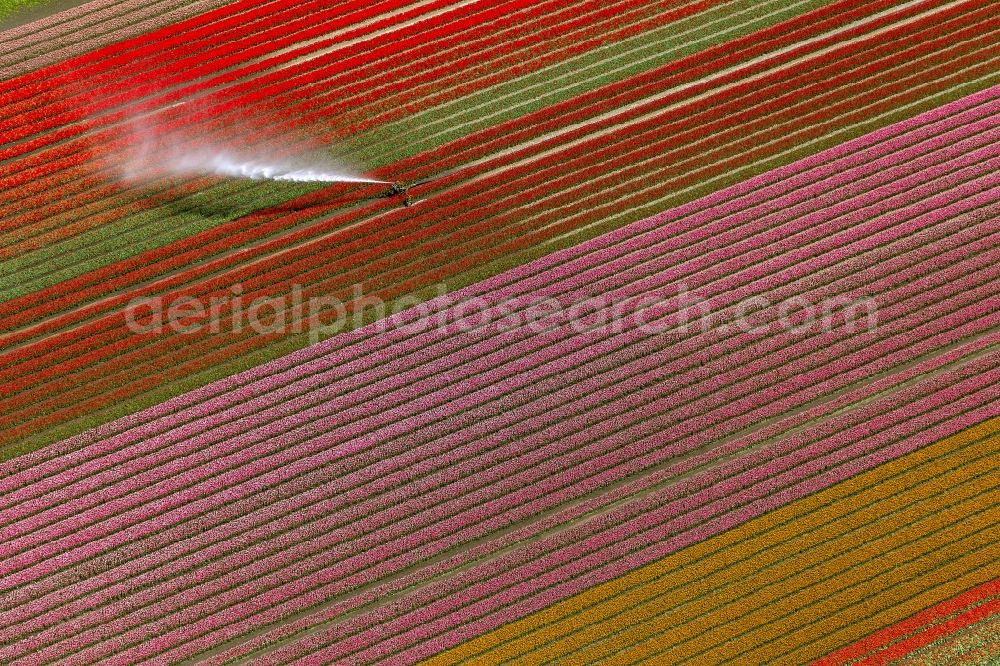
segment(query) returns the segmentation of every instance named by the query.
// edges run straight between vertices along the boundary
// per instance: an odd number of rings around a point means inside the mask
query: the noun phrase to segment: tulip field
[[[158,0],[140,3],[93,0],[0,32],[0,664],[593,664],[988,664],[1000,658],[1000,540],[997,486],[1000,446],[1000,11],[990,0]],[[313,179],[234,177],[217,164],[239,162],[324,175]]]

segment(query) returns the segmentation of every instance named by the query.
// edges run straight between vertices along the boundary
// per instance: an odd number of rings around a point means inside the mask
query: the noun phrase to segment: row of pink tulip
[[[496,563],[485,564],[439,587],[407,596],[404,603],[341,622],[322,633],[313,634],[258,661],[275,665],[308,656],[322,664],[345,659],[369,664],[390,657],[400,663],[412,663],[536,610],[730,528],[777,507],[959,431],[998,413],[1000,395],[992,385],[1000,378],[995,355],[970,364],[967,368],[923,382],[912,390],[858,410],[849,417],[859,425],[836,431],[846,423],[832,423],[833,435],[821,437],[817,443],[785,457],[773,448],[758,451],[737,463],[750,469],[704,491],[705,478],[683,482],[604,517],[601,533],[586,524],[555,550],[559,537],[533,547],[538,556],[527,565],[506,571]],[[808,432],[795,438],[816,437],[818,433]],[[802,463],[786,471],[797,457]]]

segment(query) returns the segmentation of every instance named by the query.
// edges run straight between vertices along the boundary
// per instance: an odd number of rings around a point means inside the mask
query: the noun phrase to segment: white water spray
[[[120,170],[121,180],[133,182],[151,181],[161,178],[211,176],[266,181],[306,183],[370,183],[387,184],[387,181],[367,178],[315,143],[292,135],[279,142],[273,135],[266,141],[244,135],[238,130],[223,132],[224,140],[217,135],[214,141],[182,126],[168,128],[153,115],[134,118],[125,128],[131,140],[129,148],[114,160]],[[177,103],[166,108],[173,109],[185,103]]]
[[[387,181],[376,180],[352,174],[330,161],[314,157],[310,159],[304,158],[294,161],[267,161],[240,156],[226,151],[201,151],[176,157],[164,165],[167,171],[175,175],[193,176],[216,175],[216,176],[285,182],[311,183],[387,183]]]

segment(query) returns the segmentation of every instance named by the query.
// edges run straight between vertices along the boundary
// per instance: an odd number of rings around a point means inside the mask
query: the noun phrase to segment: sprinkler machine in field
[[[400,182],[393,182],[388,190],[383,194],[383,198],[392,198],[401,196],[402,198],[403,205],[409,207],[412,203],[412,198],[409,194],[409,190],[411,186]]]
[[[408,184],[401,181],[392,182],[389,189],[381,195],[384,198],[402,197],[402,202],[404,206],[409,207],[415,202],[410,194],[411,188],[431,182],[433,179],[426,179],[418,182]]]

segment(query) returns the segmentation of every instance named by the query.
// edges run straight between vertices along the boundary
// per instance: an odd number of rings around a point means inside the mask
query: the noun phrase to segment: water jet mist
[[[223,150],[211,151],[200,150],[180,157],[175,157],[160,167],[175,175],[188,176],[214,176],[285,182],[310,183],[388,183],[347,172],[343,168],[329,161],[318,158],[300,158],[294,161],[270,160],[238,155]]]
[[[196,123],[167,124],[158,118],[161,114],[155,113],[147,116],[134,118],[127,124],[128,148],[115,159],[121,181],[138,183],[167,178],[213,177],[296,183],[358,183],[389,184],[385,181],[368,178],[310,138],[292,133],[285,136],[265,129],[252,136],[245,126],[232,126],[217,129],[208,136],[199,134]],[[164,109],[176,112],[176,108],[187,103],[179,102]]]

